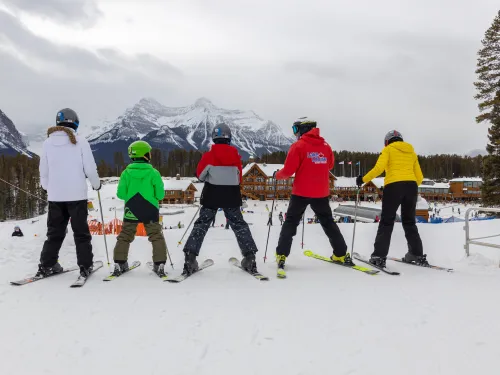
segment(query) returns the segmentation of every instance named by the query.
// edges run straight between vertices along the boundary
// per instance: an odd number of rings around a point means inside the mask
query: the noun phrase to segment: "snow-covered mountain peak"
[[[0,154],[13,155],[19,153],[24,154],[30,156],[32,155],[30,151],[28,151],[27,146],[22,136],[19,132],[10,118],[0,109]]]
[[[200,97],[202,98],[197,99],[194,104],[194,107],[209,109],[209,110],[213,109],[217,109],[217,107],[213,105],[213,103],[208,99],[204,97]]]
[[[102,148],[104,153],[115,152],[119,141],[120,149],[128,142],[140,139],[150,142],[153,147],[167,151],[178,148],[200,150],[207,150],[211,143],[211,133],[214,127],[221,123],[225,123],[231,128],[233,135],[233,145],[237,147],[245,159],[249,154],[256,155],[277,151],[288,150],[289,146],[293,143],[293,139],[284,134],[280,126],[269,120],[261,118],[253,110],[229,110],[215,106],[208,98],[200,97],[194,104],[184,107],[167,107],[152,98],[144,98],[132,107],[128,109],[108,127],[92,134],[88,138],[94,150]],[[114,143],[116,147],[106,147]],[[106,159],[111,159],[107,154]]]

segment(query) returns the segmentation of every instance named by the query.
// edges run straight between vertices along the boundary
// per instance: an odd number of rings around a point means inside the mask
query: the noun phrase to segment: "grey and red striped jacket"
[[[201,197],[201,204],[206,207],[213,208],[233,208],[240,207],[242,204],[240,189],[240,185],[242,177],[242,166],[241,157],[238,153],[237,149],[232,146],[225,144],[214,144],[209,151],[204,154],[197,167],[197,176],[201,181],[205,183]]]

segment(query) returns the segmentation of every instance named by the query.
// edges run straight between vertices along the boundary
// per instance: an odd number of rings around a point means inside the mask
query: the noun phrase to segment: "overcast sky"
[[[419,153],[463,153],[486,146],[487,125],[476,125],[477,103],[473,100],[476,55],[480,42],[500,7],[497,0],[356,0],[95,0],[0,0],[0,108],[24,131],[53,123],[55,114],[61,107],[72,107],[79,113],[82,127],[106,119],[112,120],[143,97],[153,97],[167,106],[185,106],[204,96],[220,107],[231,109],[252,109],[261,116],[279,123],[287,133],[296,117],[306,116],[316,119],[325,137],[335,149],[380,151],[385,133],[394,128],[400,131]]]

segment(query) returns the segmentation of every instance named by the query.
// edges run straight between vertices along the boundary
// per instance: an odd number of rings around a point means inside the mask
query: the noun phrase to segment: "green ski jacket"
[[[151,164],[144,162],[135,162],[127,166],[121,175],[117,190],[117,197],[125,201],[124,221],[129,221],[147,223],[159,222],[159,201],[163,200],[165,193],[163,181],[159,172],[153,168]]]

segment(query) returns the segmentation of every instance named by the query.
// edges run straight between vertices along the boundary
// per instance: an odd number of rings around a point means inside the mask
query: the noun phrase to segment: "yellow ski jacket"
[[[380,155],[374,168],[363,177],[363,182],[366,183],[377,177],[385,171],[386,173],[384,184],[386,186],[394,182],[407,181],[414,181],[420,186],[423,180],[423,175],[418,160],[417,156],[412,145],[402,141],[392,143],[385,147]]]

